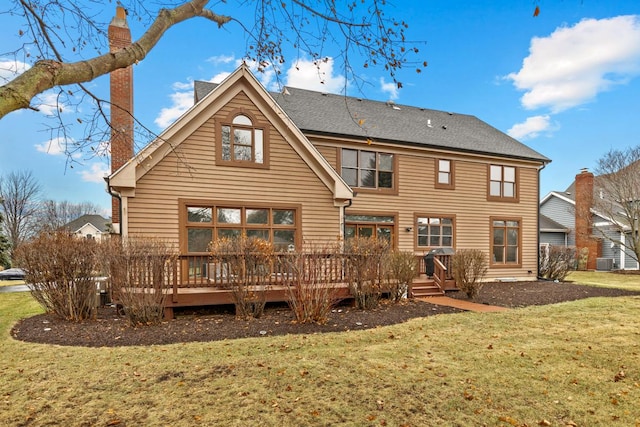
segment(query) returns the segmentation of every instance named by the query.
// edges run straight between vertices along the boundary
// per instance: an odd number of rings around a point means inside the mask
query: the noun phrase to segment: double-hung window
[[[488,200],[509,201],[518,201],[518,172],[517,168],[512,166],[495,165],[491,164],[489,167]]]
[[[395,159],[393,154],[362,150],[346,149],[342,149],[341,158],[341,173],[342,177],[349,186],[364,189],[393,190],[395,177]]]
[[[454,176],[454,161],[447,159],[435,159],[435,164],[436,168],[435,175],[436,176],[435,183],[435,188],[448,189],[455,189]]]

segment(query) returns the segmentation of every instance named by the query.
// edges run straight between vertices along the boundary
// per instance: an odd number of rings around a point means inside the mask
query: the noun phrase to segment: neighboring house
[[[86,214],[64,225],[63,228],[68,230],[75,235],[82,238],[98,240],[99,241],[110,235],[112,231],[111,224],[111,220],[96,214]]]
[[[479,249],[489,255],[488,279],[532,280],[538,276],[538,208],[539,174],[549,159],[473,116],[361,99],[286,87],[281,93],[270,94],[244,64],[218,85],[196,82],[195,105],[136,155],[123,163],[114,162],[108,188],[122,203],[113,212],[115,230],[124,235],[153,235],[176,243],[184,256],[205,255],[211,239],[243,233],[272,241],[279,250],[301,249],[305,243],[334,242],[356,236],[374,236],[388,240],[392,246],[421,256],[434,248]],[[130,75],[112,73],[112,105],[128,105],[117,97],[130,96],[131,86]],[[120,133],[112,136],[112,159],[132,148],[113,145],[133,140],[132,134]],[[114,131],[133,128],[129,123],[111,123]],[[127,22],[121,18],[111,23],[123,29]]]
[[[617,242],[625,240],[625,227],[616,225],[620,223],[619,219],[611,219],[594,208],[593,199],[600,196],[600,190],[598,184],[599,177],[594,175],[584,168],[580,173],[576,175],[575,180],[565,191],[553,191],[547,194],[540,202],[540,245],[574,246],[579,249],[585,247],[589,248],[589,255],[586,268],[603,270],[618,269],[638,269],[639,264],[634,255],[621,249]]]
[[[540,214],[539,226],[540,236],[540,245],[569,246],[569,242],[571,229],[566,227],[541,213]]]

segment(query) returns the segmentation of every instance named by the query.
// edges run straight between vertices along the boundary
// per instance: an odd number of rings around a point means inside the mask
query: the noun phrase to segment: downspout
[[[538,171],[538,197],[537,218],[538,222],[537,233],[537,244],[536,251],[537,255],[536,258],[537,262],[536,269],[536,275],[537,279],[544,279],[540,275],[539,267],[540,265],[540,193],[540,175],[542,171],[546,166],[544,162],[541,167]],[[566,234],[565,237],[566,239]]]
[[[105,176],[104,179],[106,183],[107,187],[106,189],[107,193],[111,195],[113,199],[114,198],[118,199],[118,203],[120,223],[118,229],[119,227],[118,234],[117,232],[116,234],[114,229],[114,234],[122,235],[122,217],[123,219],[122,212],[122,200],[121,195],[117,192],[114,191],[110,185],[110,176]]]
[[[353,200],[354,199],[349,199],[348,202],[348,204],[343,206],[343,240],[346,241],[346,209],[352,206]],[[355,193],[354,196],[355,198]]]

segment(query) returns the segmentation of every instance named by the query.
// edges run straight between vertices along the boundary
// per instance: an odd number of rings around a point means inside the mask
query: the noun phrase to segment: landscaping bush
[[[23,244],[16,250],[16,259],[18,263],[26,272],[26,280],[36,301],[48,312],[54,313],[64,319],[71,321],[80,321],[96,317],[96,282],[94,276],[99,266],[99,244],[92,240],[78,238],[66,232],[57,231],[42,233],[33,240]]]
[[[268,288],[267,279],[271,273],[271,264],[273,260],[274,250],[273,244],[263,239],[243,235],[235,238],[223,238],[212,241],[209,248],[213,260],[226,266],[226,278],[225,282],[232,292],[237,317],[245,319],[252,318],[258,318],[263,314],[266,303],[266,292]]]
[[[356,308],[363,309],[371,309],[377,307],[382,294],[383,281],[386,275],[383,260],[389,249],[388,243],[383,240],[372,238],[366,238],[356,237],[346,241],[344,247],[344,252],[346,260],[345,267],[345,278],[354,297]]]
[[[163,317],[167,289],[171,288],[170,277],[178,254],[171,244],[161,240],[147,237],[137,236],[120,240],[115,238],[103,244],[103,258],[109,270],[110,282],[114,300],[121,305],[128,322],[133,325],[155,324],[160,323]]]
[[[575,268],[576,262],[576,251],[575,247],[552,246],[548,247],[541,247],[539,259],[539,273],[540,277],[552,280],[564,281],[567,275]]]
[[[388,272],[387,289],[389,292],[389,299],[393,302],[397,302],[407,295],[414,279],[417,273],[418,265],[416,257],[413,252],[402,251],[398,250],[392,250],[388,257]]]
[[[288,253],[280,258],[283,265],[283,271],[287,271],[289,276],[293,279],[293,285],[287,288],[287,301],[298,323],[315,323],[322,324],[326,323],[332,310],[339,300],[338,295],[338,290],[335,286],[333,270],[341,265],[340,248],[336,245],[329,245],[321,247],[309,246],[302,252]]]
[[[457,288],[466,293],[469,298],[475,298],[483,285],[482,281],[487,271],[488,266],[486,254],[482,251],[477,249],[463,249],[457,251],[453,256],[451,262],[452,274],[455,280]]]
[[[578,255],[577,266],[577,270],[581,271],[585,271],[587,268],[589,253],[589,248],[585,247],[584,247],[582,248],[581,248]]]

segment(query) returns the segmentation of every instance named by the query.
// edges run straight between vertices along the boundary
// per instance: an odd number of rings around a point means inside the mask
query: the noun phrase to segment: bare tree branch
[[[0,119],[10,112],[20,109],[29,108],[31,100],[38,94],[57,86],[62,86],[90,81],[117,69],[124,68],[143,60],[168,29],[181,22],[196,17],[201,17],[214,21],[220,26],[230,21],[230,17],[218,15],[203,8],[209,0],[193,0],[173,9],[161,9],[156,19],[144,35],[130,46],[113,53],[108,53],[88,60],[70,63],[66,63],[54,60],[40,60],[31,68],[0,88]]]

